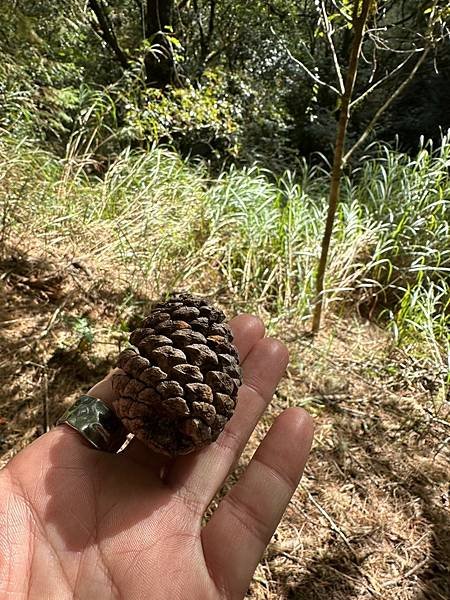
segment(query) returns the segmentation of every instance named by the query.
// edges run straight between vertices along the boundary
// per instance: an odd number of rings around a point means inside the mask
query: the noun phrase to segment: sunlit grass
[[[52,255],[84,257],[100,269],[124,279],[131,288],[159,295],[173,288],[188,288],[227,298],[238,309],[261,310],[275,319],[290,317],[309,319],[314,291],[314,280],[327,206],[328,173],[305,164],[295,173],[287,172],[277,179],[261,168],[230,169],[211,180],[204,165],[188,163],[167,149],[156,148],[148,152],[124,150],[105,171],[89,154],[79,157],[72,146],[64,160],[44,152],[24,140],[20,144],[4,135],[0,141],[0,165],[1,237],[2,245],[19,247],[24,239]],[[388,325],[399,341],[448,361],[450,313],[450,145],[446,137],[439,148],[424,147],[415,160],[382,146],[344,181],[327,273],[326,297],[329,310],[354,306]]]

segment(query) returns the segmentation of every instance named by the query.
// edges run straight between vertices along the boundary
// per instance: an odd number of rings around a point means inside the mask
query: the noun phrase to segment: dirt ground
[[[322,334],[314,342],[304,334],[300,324],[283,324],[283,337],[291,352],[291,366],[244,454],[236,472],[225,485],[224,492],[234,482],[277,413],[288,406],[303,405],[314,415],[317,436],[302,484],[295,495],[256,572],[247,598],[256,599],[338,600],[376,598],[398,600],[448,600],[450,596],[450,514],[449,495],[450,465],[450,397],[441,384],[443,374],[396,349],[389,337],[377,327],[354,317],[330,318]],[[106,373],[126,335],[123,331],[144,312],[151,299],[119,286],[112,287],[77,260],[59,263],[10,252],[0,260],[0,469],[21,448],[50,428],[67,405]]]

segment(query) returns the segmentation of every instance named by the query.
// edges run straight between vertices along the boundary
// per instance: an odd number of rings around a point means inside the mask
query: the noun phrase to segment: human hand
[[[256,317],[240,316],[230,322],[242,362],[244,382],[239,392],[239,401],[234,415],[216,442],[197,453],[172,459],[153,453],[135,439],[119,454],[103,453],[90,446],[80,434],[66,426],[61,426],[44,435],[18,454],[0,474],[0,596],[35,599],[112,598],[166,600],[243,599],[255,569],[300,479],[312,441],[312,421],[302,409],[290,408],[278,416],[239,481],[223,499],[207,524],[202,526],[204,512],[236,462],[274,391],[287,365],[287,350],[280,342],[264,337],[264,327]],[[88,393],[110,404],[113,393],[110,375]]]

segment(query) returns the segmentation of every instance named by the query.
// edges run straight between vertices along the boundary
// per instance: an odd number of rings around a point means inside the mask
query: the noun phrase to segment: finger
[[[241,364],[242,363],[258,340],[264,337],[265,331],[265,327],[263,323],[259,318],[252,315],[239,315],[231,320],[229,323],[233,334],[233,343],[238,351]]]
[[[106,376],[105,378],[93,386],[87,393],[87,395],[92,396],[101,400],[111,408],[113,407],[113,403],[118,397],[117,392],[113,388],[112,383],[112,379],[115,372],[120,371],[117,369],[112,369]]]
[[[165,479],[169,486],[188,496],[190,500],[202,504],[205,509],[227,476],[230,470],[240,455],[256,425],[270,400],[287,366],[288,354],[286,347],[276,339],[264,338],[255,344],[243,364],[244,383],[240,388],[237,406],[235,413],[216,442],[201,452],[191,456],[182,457],[174,462],[166,474]]]
[[[229,324],[232,329],[234,338],[233,342],[238,350],[241,361],[246,357],[257,340],[264,336],[264,326],[262,322],[259,318],[248,315],[240,315],[231,320]],[[152,468],[160,470],[171,463],[173,459],[167,456],[153,452],[137,439],[133,439],[128,446],[124,449],[123,453],[131,458],[136,462],[142,465],[147,465]]]
[[[312,442],[313,430],[312,420],[306,412],[298,408],[291,408],[282,413],[274,423],[249,464],[243,476],[223,500],[202,533],[203,546],[208,567],[219,589],[227,590],[227,597],[240,599],[244,596],[259,560],[278,524],[289,501],[297,486],[302,474]]]

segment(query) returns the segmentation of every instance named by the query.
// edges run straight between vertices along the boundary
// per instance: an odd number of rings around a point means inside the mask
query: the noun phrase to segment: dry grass
[[[237,470],[238,475],[277,413],[289,405],[304,405],[313,413],[316,423],[316,439],[303,482],[294,497],[255,574],[248,596],[254,599],[322,599],[333,600],[377,598],[397,600],[443,600],[450,597],[449,422],[448,405],[439,386],[440,377],[395,349],[389,337],[375,326],[350,318],[330,320],[321,336],[313,343],[294,322],[279,330],[295,332],[286,339],[292,354],[291,366],[271,406],[258,427]],[[16,254],[8,251],[0,265],[0,468],[12,455],[51,425],[69,402],[102,376],[114,359],[126,325],[132,323],[150,302],[152,289],[144,290],[140,296],[103,274],[100,281],[93,266]]]
[[[373,327],[352,321],[335,323],[314,347],[302,344],[299,359],[300,367],[291,372],[270,412],[279,410],[288,404],[303,403],[314,414],[317,428],[314,447],[301,488],[297,492],[275,537],[258,569],[250,596],[254,598],[343,599],[352,598],[415,599],[443,599],[449,597],[450,518],[449,495],[448,412],[438,423],[428,380],[423,372],[421,382],[410,377],[418,369],[392,348],[388,339]]]

